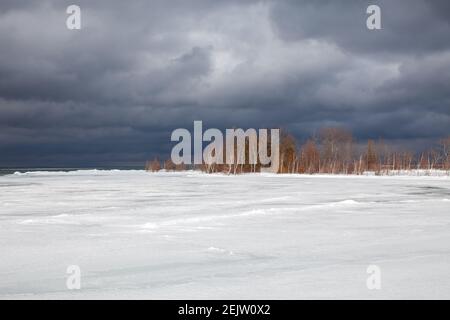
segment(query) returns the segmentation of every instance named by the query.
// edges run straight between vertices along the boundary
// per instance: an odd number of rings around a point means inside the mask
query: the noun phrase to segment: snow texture
[[[265,299],[338,298],[345,299],[450,298],[450,178],[443,176],[322,176],[249,174],[234,176],[193,172],[171,173],[149,173],[142,171],[90,171],[17,173],[0,177],[0,298],[75,299]],[[66,268],[77,264],[81,270],[81,290],[68,290],[66,286]],[[366,285],[368,265],[378,265],[381,271],[381,290],[369,290]]]

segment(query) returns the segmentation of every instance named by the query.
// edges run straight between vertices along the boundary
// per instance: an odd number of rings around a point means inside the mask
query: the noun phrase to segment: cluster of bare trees
[[[297,149],[291,135],[286,139],[282,139],[281,144],[287,146],[280,148],[282,162],[281,162],[279,173],[302,173],[359,174],[370,171],[380,174],[385,174],[391,171],[422,169],[431,170],[435,169],[450,170],[450,136],[439,141],[424,152],[416,153],[389,146],[382,140],[368,140],[366,146],[357,143],[350,132],[342,128],[322,128],[316,136],[309,139]]]
[[[187,167],[183,164],[175,165],[170,158],[164,161],[161,166],[161,162],[158,157],[155,158],[151,161],[147,161],[145,165],[145,170],[147,171],[156,172],[162,170],[160,169],[164,169],[167,171],[182,171],[186,170]]]
[[[152,161],[147,161],[145,165],[145,170],[147,171],[156,172],[160,170],[161,170],[161,163],[159,159],[159,158],[155,157]]]
[[[390,171],[422,169],[430,170],[435,169],[450,170],[450,136],[438,141],[426,151],[418,153],[401,150],[388,145],[382,140],[368,140],[366,145],[357,142],[349,131],[343,128],[329,127],[320,130],[317,134],[300,144],[296,140],[292,135],[282,131],[280,138],[280,153],[278,173],[301,173],[312,174],[316,173],[339,174],[360,174],[369,171],[379,174],[386,174]],[[156,171],[163,169],[170,171],[176,171],[190,169],[197,169],[208,173],[219,172],[234,174],[249,172],[259,172],[261,167],[260,163],[250,164],[249,159],[253,156],[257,156],[257,150],[250,150],[248,140],[246,143],[245,154],[237,155],[233,164],[207,164],[191,166],[183,165],[176,165],[169,159],[161,163],[157,158],[146,163],[146,171]],[[236,159],[240,156],[246,157],[244,164],[238,164]],[[268,147],[270,153],[270,143]]]

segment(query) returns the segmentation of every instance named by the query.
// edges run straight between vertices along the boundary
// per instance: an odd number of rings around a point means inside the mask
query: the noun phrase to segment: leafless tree
[[[156,172],[160,170],[161,168],[161,164],[158,158],[156,157],[155,159],[150,162],[147,170],[149,171]]]

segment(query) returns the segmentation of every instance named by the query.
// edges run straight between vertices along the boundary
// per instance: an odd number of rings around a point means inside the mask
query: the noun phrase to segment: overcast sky
[[[428,142],[450,134],[450,1],[403,0],[369,1],[354,0],[340,1],[236,1],[232,0],[180,1],[48,1],[1,0],[0,5],[0,166],[86,166],[139,164],[156,154],[167,155],[171,150],[170,132],[178,127],[191,128],[194,120],[202,120],[205,127],[285,128],[301,139],[324,126],[343,126],[349,128],[358,139],[379,138],[417,148]],[[370,31],[366,28],[366,9],[369,4],[378,4],[382,11],[382,30]],[[81,7],[81,30],[67,30],[66,25],[66,7],[74,3]]]

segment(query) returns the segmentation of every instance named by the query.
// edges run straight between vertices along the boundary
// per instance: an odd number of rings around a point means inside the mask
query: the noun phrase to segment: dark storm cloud
[[[426,1],[420,0],[330,0],[319,1],[309,0],[278,1],[273,7],[272,14],[274,25],[280,37],[288,41],[294,41],[302,39],[321,39],[336,43],[345,50],[369,53],[407,53],[418,54],[438,50],[449,49],[450,43],[447,38],[450,31],[449,2],[445,0]],[[382,24],[383,32],[373,32],[360,26],[365,23],[367,16],[365,8],[375,3],[382,8]]]
[[[450,123],[450,13],[447,1],[370,1],[382,8],[382,31],[369,31],[365,26],[368,1],[76,1],[82,7],[82,30],[70,31],[65,28],[66,7],[74,2],[54,1],[1,1],[0,7],[0,165],[79,165],[140,162],[153,155],[170,151],[170,132],[177,127],[192,127],[192,120],[202,120],[207,127],[284,127],[301,136],[309,135],[323,125],[341,125],[350,128],[361,139],[382,137],[414,143],[448,134]]]

